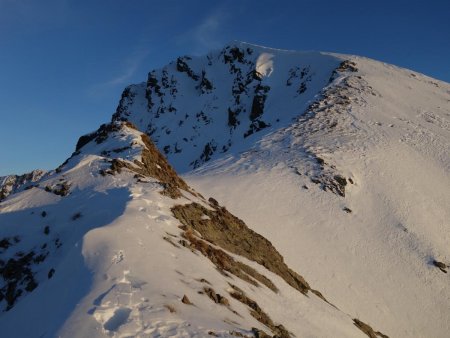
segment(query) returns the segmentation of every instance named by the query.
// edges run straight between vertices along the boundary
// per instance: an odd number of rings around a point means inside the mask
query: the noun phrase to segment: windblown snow
[[[0,178],[0,324],[2,337],[299,337],[447,337],[450,330],[450,223],[450,85],[411,71],[361,57],[326,53],[284,51],[235,42],[203,57],[181,57],[159,70],[151,71],[146,82],[126,87],[112,122],[101,126],[97,131],[81,137],[72,156],[55,170]],[[183,178],[179,177],[149,140],[147,134]]]

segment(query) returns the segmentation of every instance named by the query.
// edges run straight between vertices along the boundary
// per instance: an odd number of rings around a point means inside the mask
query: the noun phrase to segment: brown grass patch
[[[283,338],[290,338],[291,336],[288,330],[284,326],[280,324],[276,325],[272,320],[260,307],[255,301],[251,299],[239,288],[235,286],[230,284],[233,290],[230,294],[230,296],[242,303],[246,305],[250,308],[250,314],[257,320],[272,330],[276,337]],[[265,334],[259,337],[265,337],[264,335],[269,336]]]
[[[372,328],[372,327],[356,318],[354,320],[353,318],[354,324],[357,327],[369,337],[372,338],[380,338],[378,337],[385,338],[389,338],[388,336],[378,331],[375,332]]]
[[[192,229],[200,233],[203,239],[233,253],[244,257],[261,265],[270,271],[280,276],[290,285],[305,295],[311,288],[308,283],[299,275],[285,264],[284,259],[269,241],[246,226],[244,222],[230,213],[224,208],[219,206],[215,200],[211,200],[211,205],[215,210],[210,210],[197,203],[185,205],[178,205],[172,208],[173,215],[184,225],[186,229]],[[258,276],[254,276],[255,270],[244,264],[237,262],[236,264],[240,270],[257,279],[265,285],[269,284],[268,279],[262,275]],[[270,286],[271,290],[276,290],[276,286]],[[201,247],[208,244],[197,243]],[[202,248],[202,252],[207,252],[206,248]],[[209,217],[205,219],[204,215]],[[194,242],[199,240],[194,239]]]
[[[260,285],[256,282],[259,281],[275,292],[278,290],[269,279],[250,267],[233,259],[230,255],[223,251],[214,247],[205,241],[200,239],[194,235],[192,230],[186,230],[183,235],[190,243],[190,248],[198,251],[208,258],[217,268],[221,273],[228,272],[255,286]]]

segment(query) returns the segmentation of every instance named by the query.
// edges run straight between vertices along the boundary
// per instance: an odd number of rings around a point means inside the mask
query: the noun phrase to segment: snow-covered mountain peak
[[[296,52],[276,50],[243,43],[235,43],[201,57],[181,57],[161,69],[150,71],[147,82],[127,87],[123,93],[122,98],[113,119],[130,121],[149,135],[177,169],[182,172],[198,167],[202,164],[227,153],[234,153],[250,147],[257,140],[262,136],[289,124],[292,119],[302,113],[311,101],[329,81],[333,71],[343,61],[337,57],[316,52]]]
[[[416,72],[362,57],[339,55],[342,61],[331,74],[330,80],[299,114],[288,123],[266,134],[259,134],[258,139],[241,152],[223,154],[188,174],[187,179],[196,189],[219,198],[232,212],[249,221],[249,225],[277,243],[287,260],[309,271],[308,276],[319,283],[349,312],[370,313],[377,327],[391,336],[412,337],[423,336],[446,337],[450,328],[447,318],[450,301],[447,274],[450,263],[449,195],[450,177],[450,85]],[[357,292],[360,302],[355,303],[348,297]],[[366,304],[373,304],[377,309],[367,308]],[[429,317],[440,318],[431,322]],[[430,314],[424,317],[423,310]]]

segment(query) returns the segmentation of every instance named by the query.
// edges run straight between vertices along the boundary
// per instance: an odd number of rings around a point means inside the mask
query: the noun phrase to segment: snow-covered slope
[[[450,85],[404,69],[360,57],[326,53],[282,51],[243,43],[234,43],[204,57],[183,57],[161,69],[150,72],[147,82],[126,88],[111,124],[102,125],[96,132],[81,137],[72,156],[55,171],[2,179],[3,199],[0,204],[0,334],[9,337],[133,337],[241,337],[265,337],[265,333],[282,337],[447,337],[450,330],[450,289],[448,269],[450,262]],[[147,133],[176,170],[185,174],[182,180],[143,133]]]
[[[29,189],[14,192],[0,204],[1,237],[0,242],[0,324],[2,337],[204,337],[208,336],[231,337],[265,337],[268,332],[279,337],[306,336],[363,337],[365,332],[375,332],[367,325],[332,305],[300,276],[286,265],[282,257],[269,241],[254,232],[211,198],[207,200],[190,188],[174,171],[147,137],[128,123],[114,123],[102,126],[95,132],[81,137],[72,156],[56,170],[48,173]]]
[[[278,247],[288,263],[316,285],[345,312],[366,318],[381,331],[393,337],[448,337],[450,330],[450,279],[447,273],[450,257],[450,85],[414,72],[360,57],[340,56],[354,62],[352,69],[339,71],[335,79],[310,106],[306,113],[286,128],[281,128],[263,137],[245,152],[223,157],[187,176],[186,180],[200,192],[216,196],[234,213],[245,220],[251,228],[267,237]]]
[[[150,72],[148,83],[129,87],[130,99],[125,94],[115,116],[138,123],[154,137],[158,146],[180,172],[186,172],[189,167],[201,167],[185,178],[200,191],[217,197],[254,229],[276,243],[287,260],[300,271],[304,271],[349,313],[365,315],[386,333],[403,337],[429,336],[446,337],[449,331],[450,289],[446,266],[450,263],[450,175],[450,85],[414,72],[360,57],[322,53],[304,53],[276,50],[237,42],[203,58],[182,59],[185,68],[208,79],[214,84],[207,92],[197,90],[202,79],[193,77],[174,63],[158,71]],[[170,96],[162,86],[164,76],[177,79],[177,91]],[[256,109],[259,121],[268,121],[267,126],[247,136]],[[240,86],[241,74],[260,74],[246,85]],[[189,120],[195,110],[204,112],[206,119]],[[236,126],[228,119],[239,111]],[[168,102],[176,107],[175,111],[163,110]],[[185,111],[188,120],[176,124]],[[261,97],[259,89],[266,86],[270,88]],[[241,109],[235,109],[235,102],[241,102]],[[153,88],[159,84],[159,95]],[[187,140],[179,141],[188,134]]]

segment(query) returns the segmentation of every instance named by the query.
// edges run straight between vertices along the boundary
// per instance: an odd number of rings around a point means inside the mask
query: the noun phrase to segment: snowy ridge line
[[[353,319],[327,303],[321,293],[311,289],[304,279],[286,266],[282,257],[266,239],[255,233],[211,198],[207,201],[179,178],[147,138],[127,122],[100,126],[98,131],[81,137],[74,153],[50,178],[44,178],[38,187],[15,193],[0,204],[0,220],[4,236],[0,241],[0,305],[4,306],[0,321],[4,332],[14,332],[15,337],[26,337],[32,332],[45,332],[47,336],[95,337],[131,335],[154,337],[171,334],[180,336],[213,335],[224,337],[266,337],[268,332],[283,338],[292,337],[291,329],[298,333],[298,325],[280,324],[281,317],[270,308],[277,299],[306,302],[311,307],[327,313],[343,324],[343,337],[356,330]],[[44,300],[52,305],[47,312],[42,312],[29,325],[18,328],[17,322]],[[72,305],[78,296],[77,305],[66,318],[61,310],[68,303]],[[84,281],[81,290],[66,295],[65,290],[72,288],[80,281]],[[158,271],[158,280],[148,274],[147,266]],[[160,286],[159,278],[177,283]],[[93,274],[89,279],[84,271],[85,263]],[[248,247],[243,249],[240,244],[245,236]],[[157,256],[143,264],[148,254]],[[18,227],[18,222],[26,222],[24,227]],[[244,262],[241,254],[254,266]],[[229,230],[225,233],[220,229],[225,226]],[[271,257],[272,262],[261,257]]]

